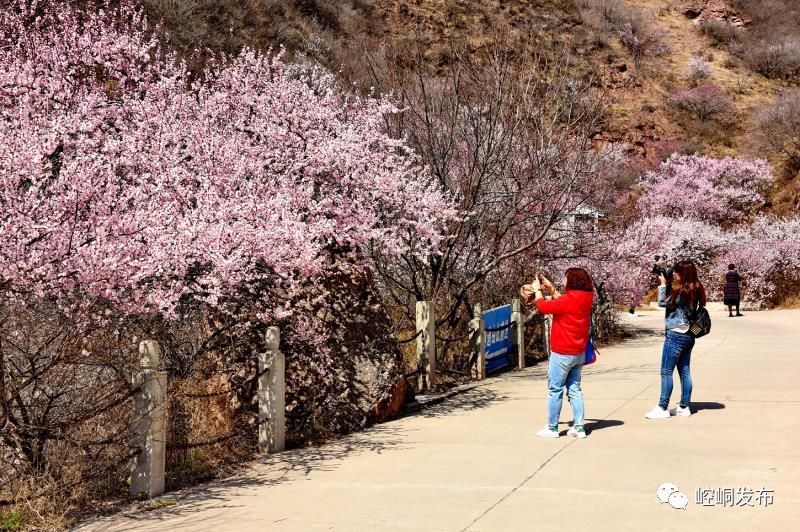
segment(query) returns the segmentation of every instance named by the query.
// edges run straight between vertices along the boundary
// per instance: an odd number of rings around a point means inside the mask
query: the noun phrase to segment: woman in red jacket
[[[556,290],[552,282],[544,278],[522,287],[521,294],[528,305],[534,302],[541,313],[553,315],[551,338],[551,352],[549,360],[548,377],[549,398],[548,407],[548,426],[537,432],[539,437],[554,438],[559,437],[558,425],[562,404],[564,387],[566,387],[574,415],[573,427],[566,434],[579,438],[585,438],[586,434],[583,426],[584,416],[584,404],[581,386],[581,371],[585,358],[585,352],[589,337],[593,292],[593,283],[588,273],[580,268],[571,268],[567,270],[563,284],[566,293],[561,294]],[[544,299],[542,289],[552,294],[553,300]]]

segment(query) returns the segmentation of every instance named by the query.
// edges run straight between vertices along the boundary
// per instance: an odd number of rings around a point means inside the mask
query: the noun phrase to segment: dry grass
[[[369,62],[377,56],[394,63],[412,65],[417,53],[440,74],[454,61],[454,44],[477,57],[500,38],[523,54],[535,50],[544,57],[565,46],[573,52],[573,75],[578,78],[597,77],[616,91],[616,103],[605,136],[610,140],[626,143],[633,154],[646,155],[654,141],[678,140],[705,154],[715,156],[742,154],[754,157],[769,157],[753,138],[753,113],[771,103],[780,84],[749,69],[745,61],[711,35],[704,35],[697,20],[686,19],[672,0],[543,0],[536,1],[408,0],[275,0],[260,2],[165,0],[140,0],[152,18],[162,19],[174,45],[188,53],[199,45],[231,53],[246,45],[262,49],[283,45],[292,53],[299,51],[310,55],[365,88],[372,86]],[[708,58],[713,73],[708,81],[723,87],[733,101],[735,116],[728,117],[723,127],[697,123],[670,112],[665,103],[671,94],[690,85],[685,66],[695,54]],[[768,0],[768,10],[757,0],[731,0],[733,8],[748,13],[753,20],[749,33],[753,42],[766,39],[772,26],[782,39],[798,35],[800,21],[788,20],[797,9],[791,0]],[[627,21],[657,29],[670,50],[668,54],[621,73],[615,70],[631,59],[617,36],[618,26]]]
[[[474,57],[479,57],[500,38],[523,52],[534,48],[541,54],[546,55],[548,51],[555,52],[566,46],[572,46],[578,40],[576,34],[582,31],[576,27],[579,19],[563,0],[542,0],[535,2],[516,0],[504,1],[492,0],[484,2],[443,0],[433,0],[422,2],[405,0],[395,1],[381,0],[376,5],[375,15],[381,16],[385,32],[381,40],[384,45],[398,52],[394,54],[402,66],[409,66],[414,59],[409,56],[419,52],[427,63],[443,71],[454,59],[451,53],[453,42],[464,46]],[[404,65],[402,57],[411,62]]]
[[[755,156],[765,156],[751,140],[753,112],[772,102],[777,84],[748,69],[743,61],[725,49],[715,48],[712,38],[702,35],[698,25],[673,8],[673,0],[543,0],[532,2],[519,0],[482,2],[445,0],[416,1],[362,0],[309,0],[256,2],[165,0],[141,0],[153,18],[162,18],[174,44],[187,52],[200,44],[230,53],[245,45],[263,48],[284,44],[289,50],[307,53],[364,87],[371,86],[367,55],[383,55],[388,61],[413,64],[415,54],[420,53],[426,62],[443,71],[453,60],[453,40],[477,56],[500,37],[522,52],[535,49],[544,55],[565,46],[573,50],[573,69],[575,77],[604,76],[618,88],[616,114],[612,114],[609,137],[628,142],[642,156],[652,141],[674,139],[687,142],[706,154],[720,156],[743,153]],[[682,120],[666,109],[666,99],[687,84],[686,65],[694,54],[708,55],[713,50],[711,82],[722,86],[733,100],[737,116],[721,131]],[[612,25],[630,20],[659,30],[671,53],[634,72],[613,73],[620,61],[631,61]],[[602,11],[613,19],[597,18]]]
[[[721,156],[744,154],[754,156],[766,156],[754,142],[752,136],[754,113],[773,101],[780,84],[751,71],[736,57],[726,50],[714,48],[710,38],[701,34],[694,22],[684,17],[669,0],[627,0],[627,4],[649,14],[653,23],[663,31],[663,37],[672,51],[652,68],[642,68],[638,85],[622,93],[613,111],[612,127],[621,132],[646,129],[649,122],[660,137],[686,141],[706,155]],[[727,118],[724,127],[719,124],[703,124],[666,111],[666,101],[672,93],[692,85],[687,70],[689,60],[698,54],[710,61],[711,75],[708,82],[721,86],[731,98],[735,111],[734,115]],[[644,115],[635,110],[644,108],[643,101],[651,112]]]
[[[795,294],[785,298],[779,303],[778,308],[785,309],[800,309],[800,294]]]

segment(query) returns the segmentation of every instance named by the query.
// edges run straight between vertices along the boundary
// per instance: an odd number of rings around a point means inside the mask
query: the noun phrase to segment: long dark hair
[[[681,279],[681,286],[677,289],[673,289],[670,296],[670,304],[675,307],[677,298],[680,297],[680,305],[686,305],[693,310],[698,306],[705,307],[707,301],[705,289],[699,279],[696,266],[691,260],[682,260],[675,264],[673,271],[679,274]]]

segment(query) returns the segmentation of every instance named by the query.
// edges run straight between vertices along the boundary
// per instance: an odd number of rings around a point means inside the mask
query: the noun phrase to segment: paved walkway
[[[546,395],[544,364],[488,381],[486,385],[416,415],[385,424],[322,448],[289,451],[255,464],[243,475],[164,497],[165,507],[146,513],[128,513],[83,525],[85,530],[298,531],[321,530],[356,531],[441,530],[445,531],[610,530],[791,530],[800,514],[800,415],[800,310],[752,313],[736,320],[715,311],[713,334],[697,342],[692,363],[696,414],[689,418],[646,421],[642,415],[656,403],[659,391],[660,313],[649,312],[632,321],[650,333],[604,351],[598,363],[584,372],[589,438],[544,440],[533,435],[544,422]],[[741,502],[738,488],[775,490],[773,505],[753,497],[751,506],[701,506],[694,501],[700,487],[734,489],[734,503]],[[673,482],[690,498],[685,511],[659,504],[655,489],[664,482]],[[567,402],[561,420],[572,419]]]

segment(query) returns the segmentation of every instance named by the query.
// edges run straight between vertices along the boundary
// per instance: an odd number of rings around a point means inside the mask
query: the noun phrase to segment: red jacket
[[[553,300],[540,299],[536,301],[536,307],[542,314],[553,314],[553,322],[551,336],[551,350],[559,354],[572,355],[579,355],[584,354],[589,338],[590,321],[592,305],[593,293],[579,290],[567,290],[564,294]]]

